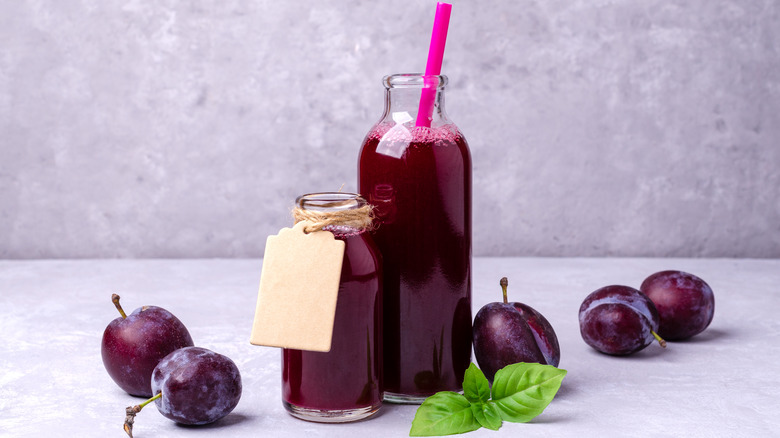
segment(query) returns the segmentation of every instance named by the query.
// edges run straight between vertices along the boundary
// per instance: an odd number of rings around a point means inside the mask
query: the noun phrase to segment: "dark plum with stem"
[[[709,326],[714,316],[714,295],[710,286],[699,277],[682,271],[669,270],[655,273],[645,279],[640,288],[654,303],[659,313],[660,321],[658,333],[667,340],[681,340],[689,338],[701,332]]]
[[[242,392],[242,385],[240,373],[234,362],[225,356],[201,347],[187,347],[175,351],[163,358],[154,370],[152,378],[152,389],[155,394],[152,398],[138,405],[126,408],[126,418],[124,429],[131,438],[135,415],[150,402],[154,401],[159,412],[164,416],[178,423],[188,425],[203,425],[219,420],[231,412],[239,402]]]
[[[617,285],[602,287],[588,295],[581,305],[579,312],[579,322],[581,334],[584,341],[593,348],[603,353],[614,355],[627,355],[642,350],[656,339],[663,348],[667,344],[657,333],[659,325],[659,318],[658,313],[652,301],[645,295],[638,290],[627,286]]]
[[[493,302],[482,307],[476,315],[473,326],[473,337],[474,353],[480,368],[491,382],[496,372],[505,366],[520,362],[548,364],[557,367],[560,360],[560,349],[556,334],[548,320],[540,313],[528,305],[518,302],[508,303],[507,292],[508,280],[504,276],[500,281],[503,293],[503,302]]]
[[[112,293],[112,301],[121,315],[109,323],[103,334],[101,346],[102,360],[109,375],[120,387],[131,395],[148,397],[152,395],[151,382],[152,372],[162,358],[180,348],[194,345],[188,330],[180,320],[167,310],[154,306],[144,306],[127,315],[119,304],[120,296]]]

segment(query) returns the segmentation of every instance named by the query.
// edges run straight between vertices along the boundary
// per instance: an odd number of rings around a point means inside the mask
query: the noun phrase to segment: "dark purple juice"
[[[372,235],[383,257],[384,297],[384,386],[388,400],[395,394],[405,395],[397,400],[424,397],[441,390],[460,391],[464,373],[471,361],[471,158],[466,141],[454,125],[448,124],[435,128],[414,127],[381,123],[368,134],[363,144],[359,161],[359,192],[374,206],[377,226]]]
[[[282,395],[286,406],[295,416],[295,411],[357,411],[374,412],[382,403],[382,314],[381,309],[382,293],[380,281],[381,263],[378,250],[365,231],[340,232],[332,227],[336,239],[345,240],[345,250],[335,316],[331,349],[328,353],[285,349],[282,354]],[[324,417],[320,421],[330,421]]]

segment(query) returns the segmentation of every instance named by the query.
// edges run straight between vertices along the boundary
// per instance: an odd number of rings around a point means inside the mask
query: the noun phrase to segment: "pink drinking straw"
[[[432,118],[436,93],[438,84],[433,84],[433,81],[428,78],[429,75],[440,75],[447,34],[452,5],[438,1],[425,72],[424,85],[421,96],[416,122],[416,126],[430,127]]]

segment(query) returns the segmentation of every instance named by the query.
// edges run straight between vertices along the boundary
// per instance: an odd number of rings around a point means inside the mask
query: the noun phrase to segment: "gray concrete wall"
[[[382,112],[383,74],[423,70],[435,1],[185,1],[11,0],[0,3],[0,258],[77,257],[261,257],[265,237],[288,223],[292,199],[303,192],[355,188],[356,158],[362,138]],[[470,142],[474,164],[474,255],[780,257],[780,2],[772,0],[455,1],[443,71],[450,77],[447,110]]]

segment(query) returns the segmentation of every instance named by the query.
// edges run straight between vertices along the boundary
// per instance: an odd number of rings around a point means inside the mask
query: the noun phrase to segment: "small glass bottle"
[[[386,89],[384,114],[365,137],[359,157],[358,170],[359,192],[375,207],[376,229],[372,234],[383,257],[384,299],[384,375],[386,402],[419,403],[438,390],[459,391],[471,357],[472,330],[471,301],[471,159],[466,139],[444,111],[444,90],[447,83],[447,76],[425,76],[418,74],[395,74],[382,79]],[[429,126],[415,126],[423,87],[435,88],[436,94]]]
[[[366,209],[367,203],[360,195],[340,192],[307,194],[298,198],[295,203],[299,209],[324,213],[325,217],[335,218],[335,224],[321,228],[332,233],[335,238],[346,242],[336,308],[331,348],[330,352],[319,352],[282,349],[282,397],[285,408],[295,417],[315,422],[346,422],[359,420],[373,415],[381,407],[383,399],[382,368],[382,292],[381,257],[366,227],[357,225],[353,222],[338,223],[338,213],[347,210]]]

